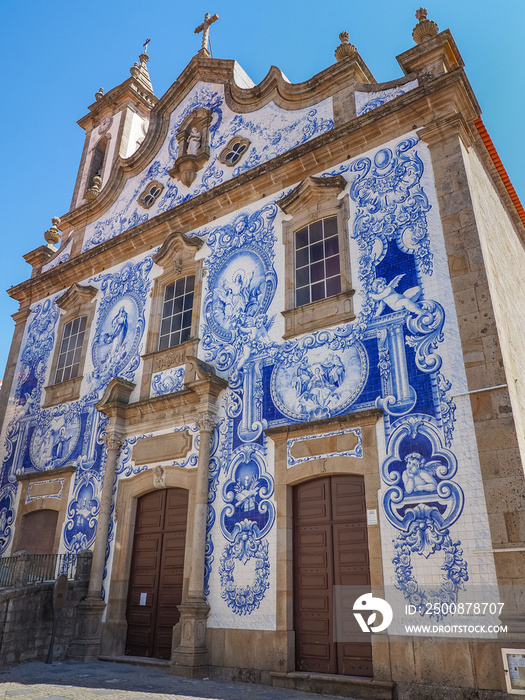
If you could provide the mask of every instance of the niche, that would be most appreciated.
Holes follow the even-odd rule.
[[[191,186],[195,179],[198,172],[210,158],[209,145],[209,130],[213,115],[212,111],[200,108],[192,112],[181,124],[176,134],[178,145],[178,156],[173,166],[169,172],[170,176],[181,181],[187,187]]]

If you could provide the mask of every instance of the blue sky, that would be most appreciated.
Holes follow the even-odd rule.
[[[5,367],[14,325],[10,315],[19,307],[3,290],[28,278],[31,270],[21,256],[44,243],[43,232],[51,226],[51,217],[68,212],[85,134],[75,122],[86,113],[99,87],[107,91],[125,80],[147,37],[151,38],[148,67],[156,93],[160,98],[200,47],[200,39],[192,30],[203,21],[204,12],[219,13],[220,19],[210,28],[213,56],[237,60],[256,83],[262,80],[272,64],[278,66],[292,83],[304,81],[333,63],[339,32],[345,29],[379,83],[403,75],[394,57],[414,45],[411,35],[418,3],[406,0],[343,1],[273,0],[242,2],[235,0],[195,0],[188,2],[161,0],[148,4],[134,0],[92,0],[88,2],[25,0],[0,0],[0,18],[4,42],[0,131],[3,182],[0,190],[3,231],[3,252],[0,256],[0,378]],[[450,28],[465,62],[467,73],[482,109],[485,123],[520,198],[525,201],[523,117],[525,110],[523,75],[525,67],[525,3],[521,0],[507,0],[497,3],[479,3],[472,0],[435,0],[427,5],[429,18],[435,20],[441,29]]]

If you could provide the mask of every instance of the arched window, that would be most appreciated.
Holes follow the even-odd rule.
[[[93,187],[93,178],[98,175],[98,176],[102,177],[102,171],[105,159],[109,140],[107,137],[102,137],[95,147],[93,152],[87,188]]]

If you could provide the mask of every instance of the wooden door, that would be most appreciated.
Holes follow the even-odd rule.
[[[360,632],[351,611],[345,610],[344,620],[345,632],[356,632],[360,641],[336,641],[334,630],[334,597],[333,586],[358,586],[360,589],[351,589],[352,602],[359,594],[370,590],[370,575],[367,537],[366,506],[363,477],[347,475],[326,477],[309,481],[294,487],[293,509],[294,553],[294,624],[296,636],[296,668],[300,671],[366,676],[372,676],[371,637]]]
[[[174,488],[155,491],[142,497],[138,501],[127,611],[128,629],[126,653],[130,655],[169,659],[171,655],[172,629],[179,619],[180,615],[177,607],[182,601],[182,589],[188,501],[188,491]]]

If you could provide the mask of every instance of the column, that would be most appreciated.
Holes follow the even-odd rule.
[[[106,605],[101,596],[106,551],[117,459],[119,451],[124,442],[124,437],[120,432],[110,428],[103,438],[107,448],[106,466],[100,501],[100,505],[97,523],[97,530],[92,560],[87,598],[79,604],[76,637],[70,648],[69,658],[84,661],[96,660],[100,652],[100,645],[102,625],[102,615]]]
[[[180,614],[181,643],[172,653],[171,673],[188,678],[202,678],[208,675],[208,653],[206,645],[206,619],[209,613],[209,606],[206,601],[204,590],[206,531],[208,499],[209,462],[211,434],[216,424],[212,416],[206,415],[196,422],[200,432],[200,442],[195,493],[193,534],[191,548],[188,555],[191,559],[191,564],[187,599],[179,607]]]

